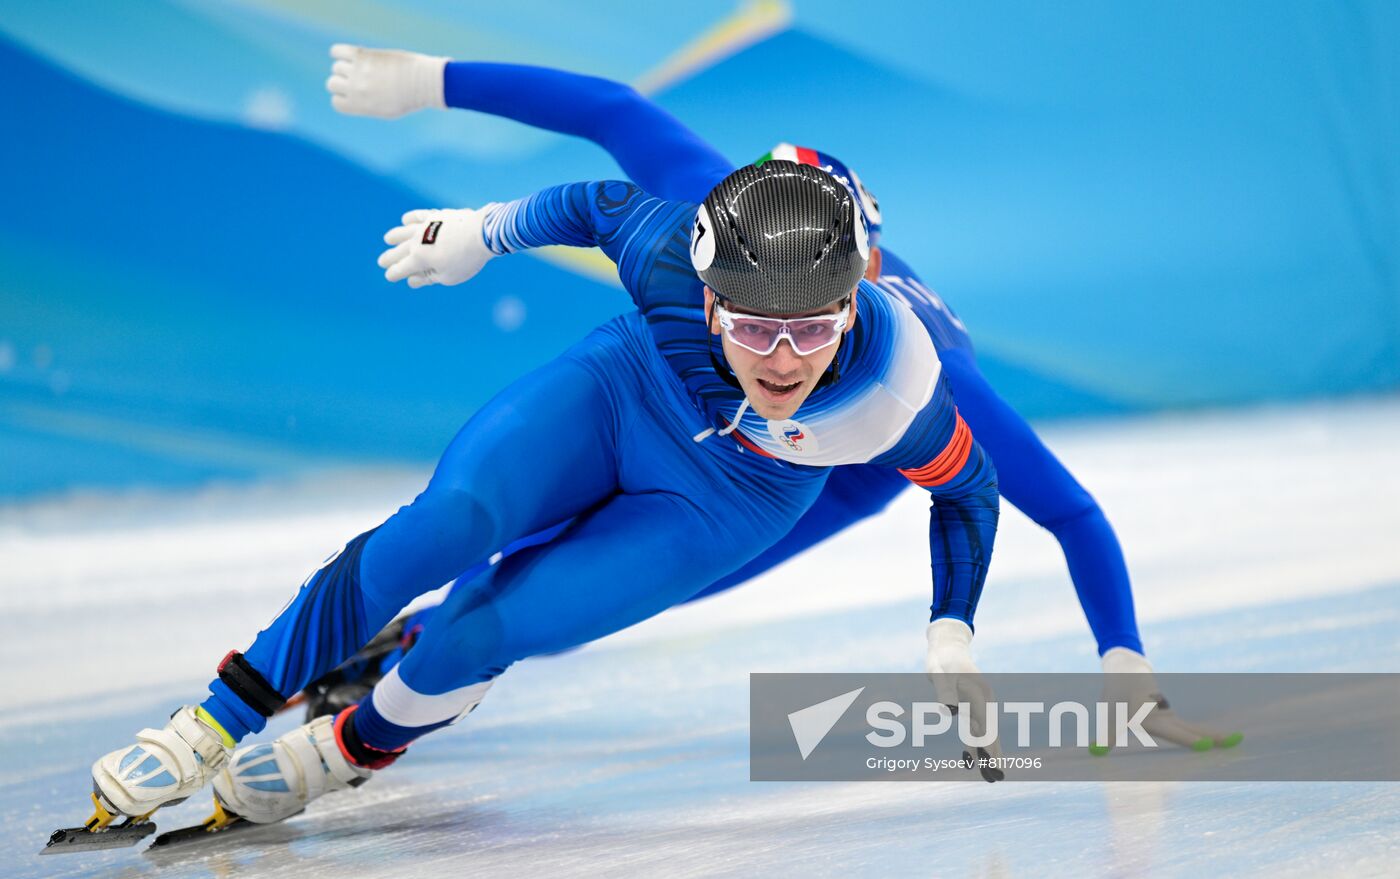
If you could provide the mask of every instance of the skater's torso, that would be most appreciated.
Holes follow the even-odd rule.
[[[792,419],[771,422],[744,406],[744,395],[724,364],[721,340],[708,332],[704,311],[704,286],[692,268],[688,236],[698,208],[694,203],[658,200],[629,183],[610,181],[556,187],[510,205],[487,223],[486,240],[498,252],[541,243],[596,243],[616,262],[621,281],[639,308],[663,364],[682,384],[689,401],[710,428],[725,428],[739,415],[739,427],[727,437],[704,441],[735,442],[760,455],[801,465],[822,467],[870,462],[901,468],[923,468],[943,450],[951,436],[967,430],[957,418],[936,351],[935,338],[941,336],[946,344],[967,344],[961,326],[933,292],[913,281],[900,261],[891,260],[897,271],[877,284],[860,281],[855,324],[839,349],[840,380],[814,390]]]
[[[923,410],[948,404],[936,397],[941,369],[934,340],[935,327],[951,342],[967,336],[934,293],[900,275],[878,283],[860,282],[855,326],[838,351],[840,380],[815,390],[791,420],[770,421],[746,406],[733,439],[762,455],[809,466],[829,466],[870,462],[897,447]],[[652,244],[637,249],[654,253],[654,258],[622,261],[637,274],[623,279],[645,318],[659,352],[673,373],[682,380],[692,401],[711,426],[727,427],[739,413],[745,394],[714,367],[716,357],[725,370],[720,337],[709,334],[703,310],[703,286],[690,267],[689,234],[696,206],[647,199],[635,212],[648,215],[657,203],[666,205],[669,232],[654,228]]]

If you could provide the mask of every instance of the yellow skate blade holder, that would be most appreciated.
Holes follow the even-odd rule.
[[[202,826],[206,832],[216,832],[239,820],[239,816],[226,811],[217,797],[215,797],[213,803],[214,812],[204,821]]]
[[[109,812],[94,791],[90,796],[93,801],[95,812],[83,826],[90,832],[102,832],[121,814]],[[145,823],[159,807],[144,814],[137,816],[128,816],[121,826],[123,827]]]
[[[106,809],[95,792],[90,794],[95,810],[84,826],[89,832],[98,832],[106,829],[117,816]]]

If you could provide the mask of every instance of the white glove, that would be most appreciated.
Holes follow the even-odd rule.
[[[1128,743],[1116,741],[1118,724],[1117,702],[1127,705],[1127,716],[1131,718],[1142,705],[1151,703],[1155,706],[1141,724],[1142,729],[1155,740],[1168,742],[1198,751],[1206,751],[1214,747],[1228,748],[1238,744],[1244,736],[1238,732],[1226,734],[1184,721],[1172,710],[1157,685],[1151,664],[1143,655],[1125,647],[1109,649],[1101,658],[1105,679],[1102,699],[1110,706],[1109,744],[1097,743],[1089,750],[1100,756],[1108,753],[1112,745],[1124,745]]]
[[[386,270],[385,278],[392,283],[407,278],[410,287],[417,288],[432,284],[453,285],[463,283],[477,274],[489,259],[496,255],[486,247],[482,234],[483,220],[486,213],[498,204],[493,203],[477,210],[469,209],[415,210],[402,215],[402,225],[389,230],[384,237],[384,242],[393,246],[378,257],[378,265]]]
[[[331,46],[332,73],[326,82],[333,107],[342,113],[383,118],[396,118],[424,108],[445,108],[444,87],[444,68],[449,59],[399,50],[373,49],[345,44]]]
[[[970,653],[971,629],[964,621],[949,618],[940,618],[930,623],[926,631],[928,650],[926,660],[926,673],[934,685],[938,700],[957,713],[960,702],[968,704],[971,732],[980,738],[986,731],[987,703],[993,699],[990,687],[982,676]],[[993,757],[999,758],[1003,755],[998,741],[994,739],[987,747],[977,749],[979,758]],[[1004,772],[998,768],[982,767],[980,771],[985,780],[992,782],[1004,779]],[[964,751],[964,759],[971,758],[970,754]]]

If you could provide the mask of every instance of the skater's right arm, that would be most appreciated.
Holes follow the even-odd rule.
[[[649,195],[630,182],[599,181],[555,186],[506,204],[491,204],[479,210],[412,211],[403,218],[405,224],[386,233],[385,242],[395,246],[378,259],[390,282],[407,278],[411,286],[460,283],[475,275],[490,258],[526,249],[554,245],[598,247],[617,264],[621,282],[640,306],[646,278],[658,269],[672,269],[679,279],[696,283],[684,240],[696,210],[694,203],[664,201]],[[669,259],[675,266],[660,264]]]
[[[509,64],[456,61],[397,50],[375,49],[339,44],[332,48],[333,72],[327,83],[334,107],[342,113],[390,118],[429,107],[471,110],[509,118],[530,126],[591,140],[607,151],[633,181],[650,193],[671,200],[700,201],[717,182],[733,170],[733,165],[680,121],[624,83],[549,68]]]

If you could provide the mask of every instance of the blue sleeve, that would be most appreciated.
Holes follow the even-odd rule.
[[[989,456],[983,451],[955,406],[945,378],[940,376],[932,399],[917,416],[896,446],[870,463],[897,468],[907,479],[928,490],[932,497],[929,534],[933,583],[933,598],[930,620],[950,616],[971,624],[983,588],[993,548],[999,516],[999,497],[996,471]]]
[[[619,278],[638,307],[648,306],[647,295],[653,285],[648,282],[656,268],[664,268],[663,276],[678,278],[693,287],[699,284],[689,263],[686,237],[697,207],[692,203],[667,201],[650,196],[634,184],[615,180],[558,185],[518,200],[490,208],[483,222],[483,238],[489,250],[498,254],[551,245],[600,248],[618,267]]]
[[[598,144],[613,157],[629,178],[651,194],[670,200],[699,202],[735,166],[674,117],[624,83],[547,68],[508,64],[453,61],[447,64],[444,75],[444,96],[449,107],[473,110],[516,120],[531,126],[584,138]]]

